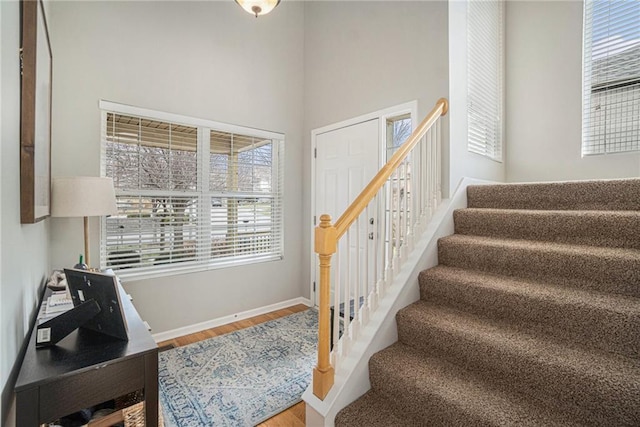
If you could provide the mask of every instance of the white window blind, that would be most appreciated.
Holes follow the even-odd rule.
[[[193,126],[142,116],[103,111],[103,174],[114,179],[119,214],[104,220],[101,244],[101,266],[115,269],[122,276],[144,276],[184,271],[194,271],[253,262],[280,259],[283,253],[282,194],[283,172],[280,161],[283,148],[282,140],[253,135],[250,128],[244,133],[235,133],[198,125]]]
[[[583,128],[582,155],[589,155],[636,151],[640,150],[640,2],[636,0],[586,0],[584,14],[583,97]]]
[[[245,135],[236,135],[223,132],[211,131],[209,152],[211,169],[209,178],[212,197],[212,204],[210,221],[212,229],[212,257],[216,258],[253,256],[257,254],[272,253],[274,244],[278,243],[282,227],[282,208],[277,189],[281,180],[274,168],[274,146],[272,141]]]
[[[504,6],[502,1],[492,1],[470,0],[467,4],[467,53],[468,97],[467,101],[468,113],[468,151],[502,162],[503,71],[503,10]]]

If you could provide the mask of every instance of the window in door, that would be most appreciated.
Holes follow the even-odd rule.
[[[407,227],[411,220],[411,190],[410,186],[411,174],[411,153],[400,166],[397,170],[388,180],[389,190],[390,197],[387,198],[385,205],[385,219],[390,226],[385,237],[386,243],[390,240],[392,244],[384,246],[394,251],[387,257],[393,257],[403,244],[399,230],[396,230],[396,223],[401,227]],[[412,121],[409,113],[398,116],[386,118],[386,128],[385,161],[388,161],[402,144],[407,141],[412,132]],[[395,220],[400,216],[399,221]]]

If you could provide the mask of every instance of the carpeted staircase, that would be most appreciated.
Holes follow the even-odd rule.
[[[336,415],[335,426],[563,426],[586,425],[611,426],[640,426],[640,179],[627,180],[479,186],[468,187],[468,208],[454,212],[455,234],[439,240],[439,265],[419,274],[421,300],[397,312],[398,342],[375,354],[369,362],[371,390]]]

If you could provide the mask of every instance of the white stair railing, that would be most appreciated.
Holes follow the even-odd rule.
[[[440,117],[447,113],[448,101],[440,98],[432,110],[407,140],[394,154],[337,221],[332,225],[330,215],[321,215],[320,224],[315,231],[315,250],[318,254],[320,267],[318,363],[313,373],[313,393],[323,400],[333,385],[335,371],[341,360],[347,356],[362,327],[364,327],[410,252],[441,200],[441,144]],[[331,258],[335,254],[335,269],[331,270]]]

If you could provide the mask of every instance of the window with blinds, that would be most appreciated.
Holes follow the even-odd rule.
[[[260,136],[259,131],[231,132],[200,124],[193,125],[110,111],[103,111],[103,166],[105,175],[113,178],[119,213],[104,220],[101,244],[101,267],[115,269],[122,276],[150,275],[161,273],[199,270],[283,258],[282,175],[281,159],[283,147],[282,140]]]
[[[482,155],[497,161],[502,161],[503,72],[503,15],[504,5],[502,1],[469,0],[467,4],[467,75],[468,83],[467,87],[468,141],[468,151]]]
[[[584,7],[583,104],[583,123],[582,156],[635,151],[640,150],[640,3],[636,0],[587,0]]]

